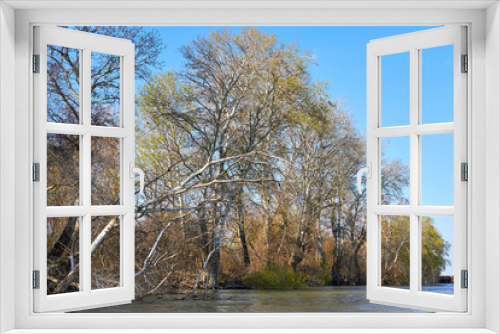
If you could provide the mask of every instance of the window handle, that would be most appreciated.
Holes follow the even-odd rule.
[[[367,174],[367,179],[371,178],[371,162],[367,162],[367,167],[361,168],[357,173],[357,189],[359,194],[362,194],[361,185],[362,174],[365,173]]]
[[[143,171],[139,168],[134,167],[134,163],[132,160],[129,164],[130,178],[133,179],[135,178],[135,174],[139,174],[140,182],[140,189],[139,194],[142,195],[144,194],[145,179],[145,175]]]

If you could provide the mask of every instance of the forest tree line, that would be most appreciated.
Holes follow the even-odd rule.
[[[136,164],[146,172],[145,194],[136,196],[136,293],[138,297],[154,294],[175,293],[195,294],[233,285],[256,287],[291,287],[327,285],[366,285],[366,195],[356,192],[356,172],[365,164],[365,136],[357,130],[351,114],[343,109],[343,101],[329,96],[327,83],[317,82],[311,77],[312,55],[295,44],[280,43],[277,36],[264,33],[255,28],[243,28],[238,31],[220,28],[212,30],[207,36],[200,36],[180,49],[185,64],[180,71],[166,71],[159,57],[164,46],[158,32],[138,27],[79,27],[75,29],[129,39],[136,43],[136,79],[142,83],[136,94]],[[78,291],[78,217],[49,219],[48,252],[48,293]],[[50,47],[48,61],[48,122],[78,122],[78,52],[59,47]],[[78,136],[48,135],[48,205],[77,205],[79,153]],[[119,285],[119,217],[94,217],[92,225],[92,288],[110,287]],[[407,217],[384,216],[382,220],[382,284],[405,285],[409,283],[409,223]],[[92,65],[92,117],[97,125],[112,126],[119,108],[119,60],[102,54]],[[92,204],[112,204],[119,200],[119,143],[110,138],[94,138],[92,144]],[[446,266],[449,246],[434,227],[430,218],[423,218],[423,282],[435,283]],[[382,159],[382,203],[407,203],[403,189],[409,185],[408,167],[399,160]]]

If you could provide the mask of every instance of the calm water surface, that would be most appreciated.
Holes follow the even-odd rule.
[[[133,301],[131,304],[89,310],[84,312],[109,313],[192,313],[215,312],[268,312],[272,313],[281,312],[420,312],[415,310],[395,307],[372,304],[366,299],[366,287],[323,287],[294,290],[220,290],[215,294],[215,298],[211,300],[174,300],[177,295],[166,298],[151,297]],[[440,284],[435,286],[425,288],[425,290],[440,293],[453,294],[453,284]]]

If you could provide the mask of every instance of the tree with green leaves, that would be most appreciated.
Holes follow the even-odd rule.
[[[430,285],[439,283],[441,274],[450,263],[449,259],[450,243],[446,241],[441,233],[436,227],[434,221],[431,217],[421,217],[422,231],[422,285]]]
[[[325,95],[311,80],[309,70],[310,56],[293,45],[278,44],[277,36],[270,36],[253,28],[244,28],[237,34],[228,29],[212,30],[208,37],[200,37],[181,49],[185,62],[185,69],[179,72],[159,75],[145,85],[139,100],[141,111],[150,118],[148,125],[166,122],[184,139],[184,149],[178,151],[179,164],[191,173],[179,179],[176,185],[167,189],[154,199],[144,202],[144,212],[148,212],[147,206],[153,203],[163,203],[167,211],[180,202],[169,198],[186,194],[190,199],[190,207],[198,219],[204,256],[208,264],[207,285],[217,288],[219,281],[221,252],[228,222],[236,201],[257,184],[276,181],[277,172],[273,172],[281,158],[276,150],[285,130],[295,124],[321,122],[327,112]],[[245,227],[240,220],[239,230],[242,241]]]
[[[410,273],[410,221],[408,216],[383,216],[381,221],[382,231],[381,241],[382,247],[382,281],[384,285],[403,285],[408,286]],[[426,285],[438,283],[441,273],[449,263],[448,256],[450,245],[446,242],[441,234],[436,228],[434,224],[434,220],[430,217],[421,217],[421,223],[422,257],[421,261],[422,265],[422,285]]]

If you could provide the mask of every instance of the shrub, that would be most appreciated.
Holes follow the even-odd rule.
[[[267,267],[262,271],[248,275],[244,280],[244,285],[249,287],[261,289],[269,289],[286,288],[290,289],[303,288],[308,286],[304,281],[302,276],[295,274],[292,269],[288,268],[282,268],[272,265]]]
[[[319,271],[319,280],[325,285],[329,285],[332,283],[332,279],[331,272],[326,266],[322,266],[320,270]]]

